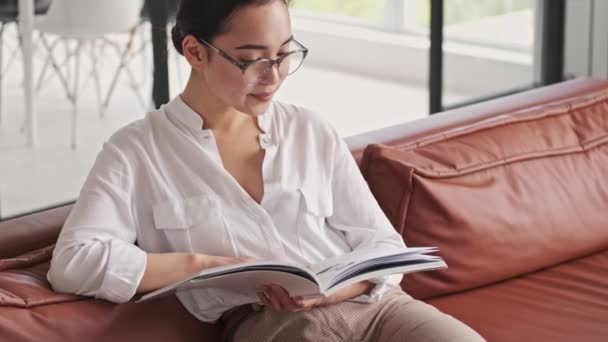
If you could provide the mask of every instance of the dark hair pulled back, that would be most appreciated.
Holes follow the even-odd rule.
[[[264,5],[276,1],[283,1],[287,5],[291,4],[291,0],[181,0],[176,18],[176,22],[171,32],[173,45],[180,54],[183,54],[182,43],[183,39],[190,34],[204,40],[211,41],[218,35],[226,31],[228,22],[233,14],[241,8],[252,5]]]

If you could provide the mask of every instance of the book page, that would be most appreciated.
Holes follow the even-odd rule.
[[[305,267],[294,264],[275,262],[266,262],[262,261],[238,264],[208,269],[202,271],[189,276],[182,280],[142,296],[140,301],[161,297],[180,291],[196,288],[219,288],[228,289],[243,294],[255,294],[262,285],[273,283],[299,294],[308,296],[319,293],[318,281],[315,275]]]
[[[322,286],[322,289],[328,288],[339,279],[350,273],[355,272],[362,268],[367,268],[377,265],[389,264],[393,261],[404,262],[410,260],[420,260],[430,258],[441,258],[437,257],[424,255],[424,253],[429,253],[437,251],[437,248],[431,247],[420,247],[416,248],[393,248],[388,250],[376,248],[369,248],[353,251],[343,255],[331,258],[311,266],[312,271],[316,274]]]
[[[343,288],[364,280],[370,279],[387,275],[386,270],[376,270],[361,274],[346,278],[341,281],[340,282],[330,286],[323,290],[323,295],[329,296]],[[442,259],[436,259],[420,264],[416,264],[399,267],[390,268],[391,271],[388,274],[405,274],[422,271],[429,271],[446,268],[447,266]]]

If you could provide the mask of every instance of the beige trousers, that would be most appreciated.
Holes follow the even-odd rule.
[[[278,342],[282,341],[291,342],[309,341],[320,342],[335,342],[339,341],[358,342],[398,342],[410,341],[414,342],[447,341],[455,342],[462,341],[470,342],[485,341],[482,337],[472,329],[454,318],[423,302],[414,299],[399,288],[386,294],[378,303],[370,304],[350,302],[344,302],[334,305],[296,313],[280,313],[264,310],[251,314],[238,328],[234,335],[233,342]]]

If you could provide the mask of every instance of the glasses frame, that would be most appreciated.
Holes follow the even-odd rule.
[[[205,45],[210,48],[228,61],[235,66],[240,69],[243,75],[250,66],[261,61],[268,62],[270,63],[269,71],[275,64],[278,68],[285,58],[293,54],[302,52],[303,54],[302,63],[292,73],[288,73],[286,76],[290,75],[296,72],[301,66],[306,58],[309,51],[304,45],[299,42],[294,38],[290,40],[294,42],[299,46],[299,49],[294,50],[290,51],[276,59],[269,59],[261,58],[249,63],[242,63],[237,60],[221,49],[216,47],[210,43],[203,39],[197,37],[200,43]]]

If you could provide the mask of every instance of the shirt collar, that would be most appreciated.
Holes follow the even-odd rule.
[[[190,107],[181,99],[181,95],[177,95],[174,99],[164,106],[165,108],[165,112],[173,119],[174,119],[190,131],[194,133],[201,132],[203,131],[203,120],[201,116]]]
[[[181,95],[177,95],[174,99],[164,106],[165,110],[171,118],[176,120],[194,134],[200,134],[207,130],[203,130],[203,126],[204,122],[202,116],[200,115],[190,107],[182,100]],[[272,136],[271,132],[273,112],[274,105],[271,105],[268,110],[257,117],[258,126],[262,131],[264,135],[270,137]],[[271,144],[276,143],[276,139],[272,138],[266,140]]]

